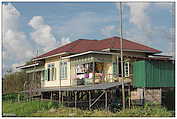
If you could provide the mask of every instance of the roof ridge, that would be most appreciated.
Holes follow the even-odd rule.
[[[138,43],[135,41],[128,40],[126,39],[122,39],[127,41],[133,43],[136,43],[134,44],[145,46],[143,47],[154,49],[160,52],[162,52],[158,50],[154,48],[153,48],[150,46],[145,45],[140,43]]]
[[[56,50],[60,49],[71,44],[74,44],[75,42],[81,40],[79,39],[77,40],[76,40],[72,42],[66,44],[58,47],[49,51],[38,56],[34,58],[33,59],[37,58],[48,53],[53,51]]]
[[[84,39],[79,39],[74,41],[76,43],[72,45],[74,46],[70,46],[70,50],[74,49],[72,48],[78,45],[78,41],[80,41]]]
[[[140,43],[138,43],[135,41],[128,40],[124,38],[122,40],[130,42],[135,44],[144,46],[144,47],[153,49],[159,52],[162,52],[158,50],[154,48],[153,48],[150,46],[145,45]],[[120,41],[120,37],[116,36],[112,36],[114,37],[107,38],[102,40],[108,40],[116,38],[118,38]]]

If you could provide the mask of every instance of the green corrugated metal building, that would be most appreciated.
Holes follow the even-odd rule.
[[[138,61],[133,63],[133,86],[136,87],[175,87],[175,66],[173,62],[171,61],[158,61],[154,60],[148,61],[142,60],[144,61]]]

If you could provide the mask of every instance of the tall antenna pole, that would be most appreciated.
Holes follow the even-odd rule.
[[[120,52],[121,56],[121,75],[122,81],[121,79],[122,87],[122,97],[123,109],[125,109],[125,95],[124,82],[124,78],[123,80],[124,75],[122,74],[124,74],[123,69],[123,40],[122,27],[122,4],[120,1],[120,48],[121,54]]]

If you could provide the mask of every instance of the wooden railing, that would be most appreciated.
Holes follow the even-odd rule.
[[[112,74],[100,74],[102,73],[96,74],[96,72],[94,77],[93,75],[93,78],[78,79],[77,82],[83,82],[81,83],[76,83],[76,82],[72,84],[75,85],[82,85],[95,84],[106,83],[117,82],[121,82],[122,80],[122,78],[114,75]],[[131,74],[130,77],[124,77],[123,79],[125,83],[133,81],[131,80],[132,78]]]
[[[120,76],[116,76],[112,74],[102,74],[104,76],[100,77],[100,79],[98,78],[97,79],[95,78],[95,83],[99,83],[99,82],[102,83],[102,82],[121,82],[122,78]],[[130,82],[132,78],[132,75],[130,75],[129,77],[125,77],[123,79],[125,82]],[[98,81],[101,80],[101,81]],[[98,80],[96,81],[96,80]]]

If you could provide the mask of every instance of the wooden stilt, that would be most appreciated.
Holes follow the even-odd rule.
[[[52,100],[53,97],[53,92],[51,90],[51,95],[50,96],[51,102],[53,99]]]
[[[58,91],[58,103],[60,103],[60,91]]]
[[[20,102],[20,94],[18,92],[18,102]]]
[[[129,99],[129,109],[131,106],[131,97],[130,86],[129,87],[128,91]]]
[[[105,108],[106,112],[108,109],[108,105],[107,100],[108,100],[107,95],[107,90],[105,90]]]
[[[93,84],[95,84],[95,62],[93,60],[93,70],[92,68],[93,72]]]
[[[43,100],[43,95],[41,91],[41,100]]]
[[[105,91],[103,91],[103,93],[98,96],[93,102],[90,106],[91,107],[92,106],[104,95]],[[93,97],[94,97],[94,96],[93,95]]]
[[[61,91],[59,91],[59,102],[61,105]]]
[[[73,92],[75,93],[75,108],[77,108],[77,91]]]
[[[89,110],[91,110],[91,106],[90,108],[91,104],[91,91],[89,91]]]
[[[63,105],[63,93],[65,92],[61,92],[61,102]]]

